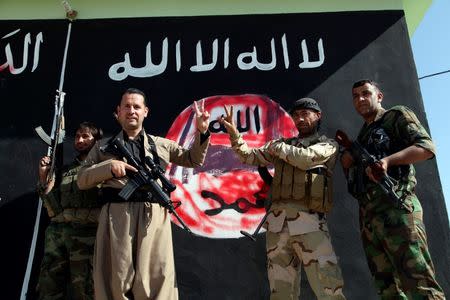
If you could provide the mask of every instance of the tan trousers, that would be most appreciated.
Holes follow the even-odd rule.
[[[321,300],[345,300],[342,290],[343,286],[343,281],[340,269],[325,225],[321,228],[325,231],[320,230],[297,235],[291,236],[285,222],[281,232],[276,233],[269,231],[266,232],[266,241],[268,264],[268,275],[271,291],[270,300],[297,300],[300,293],[300,283],[301,267],[304,267],[309,283],[317,298]]]
[[[176,285],[170,217],[168,212],[156,204],[133,202],[135,203],[110,203],[103,206],[99,219],[94,257],[94,291],[96,300],[178,300],[178,290]]]

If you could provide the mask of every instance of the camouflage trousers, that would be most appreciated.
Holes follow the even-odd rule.
[[[271,300],[277,299],[284,300],[290,299],[297,300],[300,294],[300,283],[301,267],[303,266],[310,285],[315,294],[318,299],[346,299],[342,293],[343,281],[340,269],[337,263],[337,258],[334,252],[326,226],[321,226],[321,230],[292,236],[288,233],[290,232],[285,221],[281,232],[266,231],[266,241],[268,264],[268,274],[271,292]]]
[[[373,213],[366,212],[362,207],[360,211],[362,239],[370,270],[374,278],[377,291],[381,299],[445,299],[442,289],[436,281],[434,267],[428,250],[426,234],[422,218],[421,208],[417,198],[413,195],[413,213],[403,209],[392,208],[383,212]]]
[[[86,224],[62,223],[51,222],[45,233],[45,243],[44,256],[42,261],[37,289],[41,300],[89,300],[93,299],[92,261],[97,224],[96,223]]]

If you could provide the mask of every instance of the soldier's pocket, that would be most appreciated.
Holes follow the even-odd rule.
[[[324,288],[324,293],[330,296],[341,296],[336,299],[344,299],[343,294],[342,296],[343,280],[342,275],[339,266],[335,263],[331,263],[327,262],[324,264],[319,264],[319,276],[321,284]]]
[[[316,212],[326,213],[330,211],[332,207],[332,198],[330,194],[332,190],[331,183],[330,179],[324,175],[307,172],[306,175],[306,199],[308,208]]]
[[[418,241],[419,235],[414,219],[414,213],[405,212],[400,210],[400,212],[393,211],[390,213],[386,214],[384,222],[385,231],[385,235],[388,240],[397,247],[404,242],[407,243]]]
[[[292,192],[294,199],[300,200],[305,198],[307,192],[308,186],[306,182],[307,177],[305,172],[296,170],[293,174],[294,185],[293,186]],[[283,178],[288,178],[287,175],[283,174]]]
[[[63,178],[60,184],[60,187],[61,193],[68,193],[73,192],[73,185],[75,181],[75,175],[70,175],[72,176],[67,176]]]
[[[402,195],[399,209],[400,209],[409,213],[413,213],[416,208],[413,200],[413,196],[408,194],[406,195]]]

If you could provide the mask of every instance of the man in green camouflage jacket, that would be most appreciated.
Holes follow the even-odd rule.
[[[335,141],[318,133],[322,112],[317,102],[310,98],[303,98],[294,102],[290,114],[299,132],[298,136],[292,138],[273,140],[258,148],[250,148],[238,131],[232,118],[233,114],[232,109],[225,108],[226,116],[219,120],[227,129],[233,149],[243,163],[260,166],[274,165],[274,177],[271,185],[269,198],[272,202],[271,211],[267,218],[266,247],[268,263],[267,268],[272,300],[298,299],[300,292],[300,282],[301,268],[303,267],[311,287],[318,299],[334,299],[345,300],[343,293],[343,281],[337,258],[332,245],[326,221],[326,214],[332,207],[332,175],[338,152],[338,146]]]
[[[53,179],[47,183],[47,175],[49,171],[50,157],[44,156],[40,161],[38,191],[50,218],[50,223],[45,232],[45,243],[44,256],[42,261],[38,284],[39,299],[49,300],[82,299],[93,299],[92,268],[92,260],[100,205],[97,201],[97,189],[95,188],[85,191],[80,191],[76,183],[77,173],[81,166],[81,162],[86,158],[88,152],[102,135],[102,131],[90,122],[82,122],[76,131],[74,147],[79,154],[72,163],[64,166],[62,170],[61,183],[56,187]]]
[[[416,181],[413,163],[433,158],[435,153],[435,149],[430,137],[413,112],[405,106],[395,106],[386,111],[381,105],[383,95],[377,83],[370,80],[362,80],[354,83],[352,91],[353,103],[356,110],[363,118],[365,122],[357,138],[358,142],[371,154],[379,159],[382,172],[390,176],[397,182],[395,191],[401,200],[398,204],[386,195],[376,182],[374,170],[368,166],[364,171],[363,190],[354,196],[359,200],[360,210],[361,235],[370,270],[373,276],[378,293],[382,299],[445,299],[442,290],[435,278],[435,272],[428,249],[426,235],[422,217],[422,208],[418,199],[414,192]],[[340,158],[345,171],[357,167],[354,158],[346,150]]]

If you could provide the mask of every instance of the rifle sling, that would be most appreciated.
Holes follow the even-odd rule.
[[[157,166],[160,166],[160,159],[158,155],[156,145],[154,141],[151,137],[151,136],[147,134],[148,142],[150,146],[150,148],[153,158],[153,160]]]

